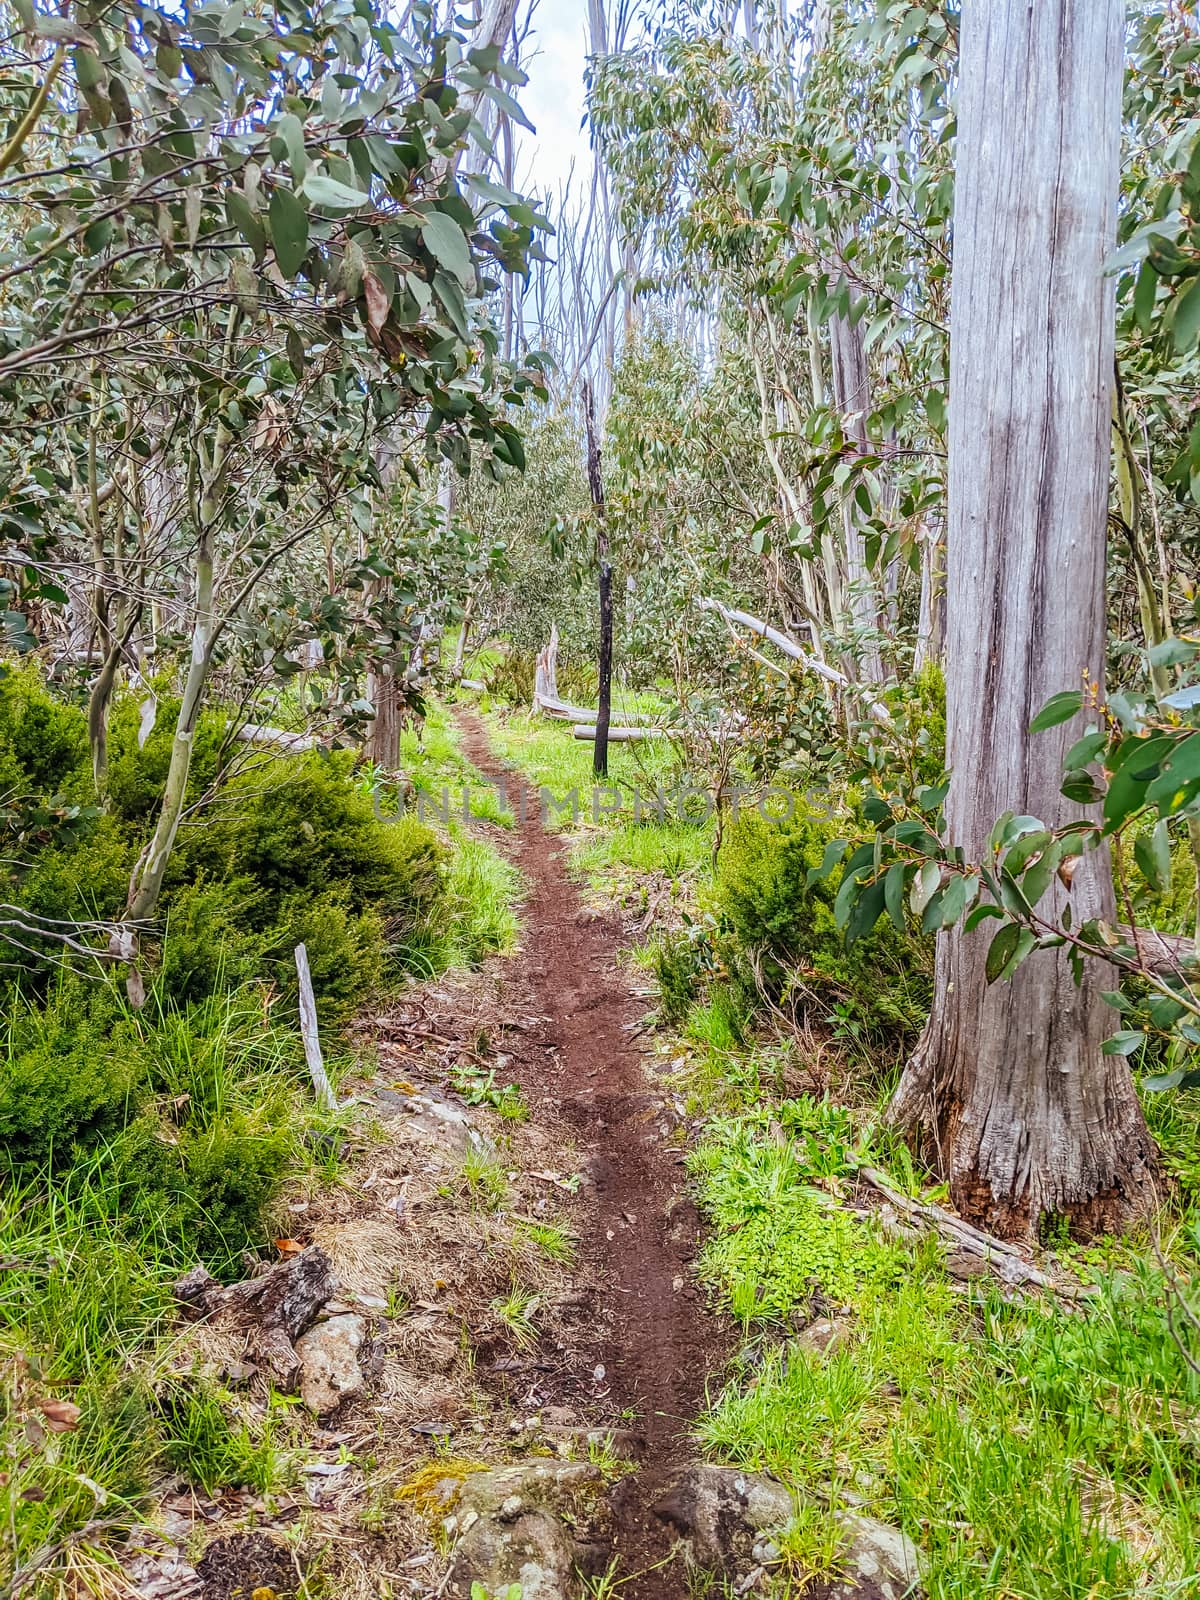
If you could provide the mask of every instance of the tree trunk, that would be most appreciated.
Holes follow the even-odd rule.
[[[1008,808],[1058,825],[1077,812],[1059,793],[1063,754],[1082,731],[1083,718],[1030,738],[1029,722],[1052,693],[1103,679],[1105,546],[1114,322],[1113,281],[1101,271],[1115,229],[1122,84],[1123,0],[967,0],[963,7],[951,358],[948,523],[948,760],[954,777],[946,810],[951,838],[972,860],[984,858],[993,821]],[[1099,996],[1112,979],[1091,966],[1077,988],[1061,951],[1034,952],[1010,982],[985,983],[986,924],[968,935],[956,929],[939,942],[933,1017],[892,1103],[895,1120],[923,1131],[962,1215],[1005,1237],[1032,1233],[1045,1216],[1061,1216],[1082,1236],[1126,1224],[1154,1203],[1157,1159],[1125,1059],[1100,1053],[1115,1018]],[[1108,855],[1097,850],[1080,864],[1070,894],[1076,926],[1092,914],[1114,918]]]
[[[883,673],[878,633],[880,620],[879,603],[874,580],[867,563],[860,513],[853,499],[853,484],[848,484],[843,492],[842,512],[844,537],[848,619],[857,635],[854,655],[861,676],[871,683],[880,683]],[[831,372],[834,401],[841,418],[843,432],[859,452],[867,451],[866,415],[870,402],[869,378],[862,323],[838,315],[830,323]]]
[[[403,687],[404,657],[398,653],[372,663],[368,671],[367,695],[375,711],[364,744],[364,754],[368,760],[390,772],[399,766],[399,744],[404,704]]]
[[[596,778],[607,778],[608,739],[611,716],[611,691],[613,636],[612,576],[600,453],[591,384],[584,382],[584,405],[587,439],[587,471],[595,519],[599,580],[599,619],[600,627],[598,709],[593,767]]]

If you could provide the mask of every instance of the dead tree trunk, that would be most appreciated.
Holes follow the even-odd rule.
[[[585,382],[583,395],[587,440],[587,471],[595,521],[598,570],[600,640],[599,653],[599,688],[593,768],[596,778],[607,778],[609,729],[611,717],[611,691],[613,634],[612,575],[599,443],[597,435],[594,401],[590,382]]]
[[[1102,273],[1115,228],[1122,87],[1123,0],[966,0],[963,6],[951,354],[947,589],[949,828],[969,860],[984,857],[994,820],[1008,808],[1060,825],[1074,809],[1059,796],[1062,756],[1082,730],[1082,718],[1031,739],[1029,722],[1052,693],[1102,679],[1105,631],[1105,547],[1114,320],[1113,281]],[[1120,1226],[1147,1210],[1155,1196],[1156,1158],[1125,1059],[1100,1053],[1115,1018],[1099,996],[1111,980],[1093,968],[1077,988],[1061,951],[1034,952],[1010,982],[986,983],[987,926],[942,937],[932,1019],[894,1099],[894,1118],[925,1133],[961,1214],[1001,1236],[1029,1233],[1048,1215],[1062,1216],[1081,1236]],[[1089,915],[1114,916],[1108,856],[1096,851],[1081,864],[1070,892],[1076,926]]]

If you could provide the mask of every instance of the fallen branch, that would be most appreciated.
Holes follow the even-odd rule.
[[[315,737],[268,726],[249,723],[237,729],[236,737],[239,741],[251,744],[272,746],[294,753],[304,753],[318,748],[319,740]]]
[[[667,731],[661,728],[650,727],[614,726],[609,729],[609,742],[627,742],[668,736]],[[596,725],[593,723],[575,724],[572,730],[574,738],[578,740],[594,741],[596,737]]]
[[[320,1044],[315,999],[305,944],[301,943],[295,947],[294,956],[298,977],[300,1023],[305,1055],[318,1102],[325,1111],[337,1110],[337,1100],[326,1071]]]
[[[715,598],[703,597],[696,600],[700,610],[716,612],[731,626],[735,624],[747,628],[779,649],[785,656],[801,664],[836,687],[862,696],[872,717],[880,723],[890,723],[892,719],[889,710],[873,694],[868,686],[853,683],[846,675],[803,649],[795,640],[751,614],[726,606]]]
[[[1024,1259],[1016,1246],[983,1232],[935,1203],[916,1201],[894,1189],[883,1174],[875,1169],[863,1167],[859,1174],[883,1195],[898,1210],[929,1227],[960,1249],[981,1259],[1005,1283],[1013,1287],[1031,1286],[1047,1290],[1068,1299],[1085,1297],[1096,1292],[1089,1286],[1061,1284]]]
[[[1136,928],[1126,925],[1118,925],[1115,930],[1120,939],[1136,951],[1140,962],[1148,971],[1157,974],[1176,974],[1197,960],[1196,941],[1190,937],[1167,934],[1153,928]]]

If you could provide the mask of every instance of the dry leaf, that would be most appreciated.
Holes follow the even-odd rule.
[[[38,1406],[46,1420],[45,1425],[48,1431],[59,1433],[74,1431],[78,1426],[81,1415],[80,1408],[70,1401],[62,1400],[44,1400],[38,1402]]]
[[[286,1256],[301,1253],[305,1247],[302,1243],[290,1238],[280,1238],[273,1241],[281,1256]]]
[[[366,303],[368,332],[373,342],[379,343],[381,331],[390,313],[391,307],[391,300],[382,282],[372,271],[368,270],[363,274],[362,284]]]

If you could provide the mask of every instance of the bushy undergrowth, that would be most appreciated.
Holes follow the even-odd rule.
[[[803,1160],[803,1144],[797,1145],[780,1123],[764,1138],[755,1118],[741,1116],[713,1123],[691,1163],[701,1203],[714,1229],[701,1257],[700,1276],[721,1291],[734,1315],[744,1323],[837,1309],[855,1299],[865,1281],[875,1283],[896,1272],[898,1253],[880,1245],[826,1190],[817,1187]]]
[[[836,822],[813,814],[800,799],[793,820],[777,825],[753,814],[740,817],[722,845],[710,899],[736,975],[779,1001],[839,1014],[843,1021],[856,1025],[872,1043],[911,1038],[924,1023],[931,997],[932,952],[930,944],[881,922],[873,933],[849,946],[835,920],[836,880],[820,875],[828,845],[836,835]]]
[[[227,1415],[201,1379],[181,1383],[160,1373],[153,1346],[171,1318],[170,1282],[198,1259],[227,1279],[245,1275],[244,1254],[269,1247],[273,1209],[284,1177],[311,1165],[315,1139],[330,1131],[330,1119],[313,1105],[296,1033],[276,1020],[260,985],[187,1008],[129,1011],[113,991],[87,999],[77,981],[64,980],[42,1007],[18,1003],[8,1024],[6,1069],[0,1079],[0,1123],[5,1133],[0,1185],[0,1388],[7,1405],[0,1441],[9,1470],[0,1486],[6,1526],[16,1528],[16,1555],[27,1556],[49,1534],[68,1534],[106,1502],[118,1517],[132,1508],[166,1466],[184,1467],[205,1487],[241,1481],[261,1488],[274,1456],[270,1439]],[[40,1440],[45,1404],[61,1400],[78,1409],[78,1426]],[[202,1434],[206,1448],[193,1460],[184,1454]]]

